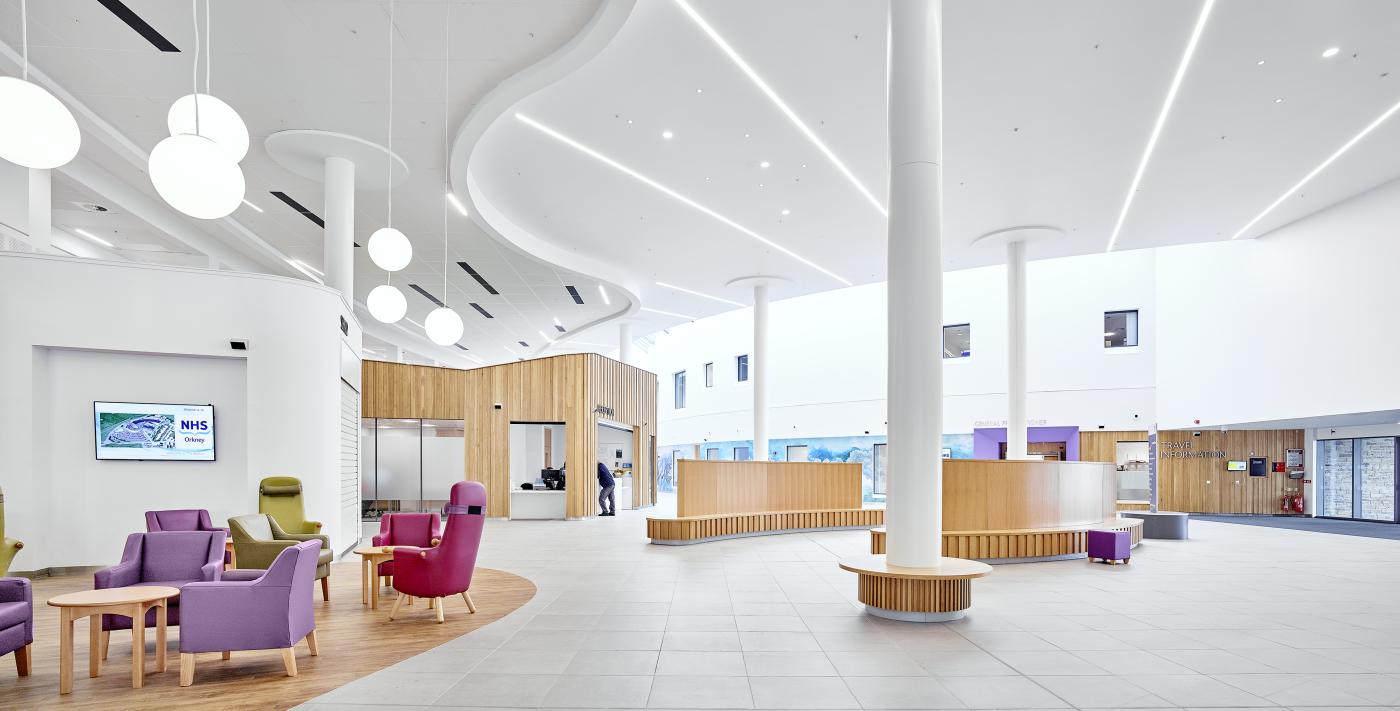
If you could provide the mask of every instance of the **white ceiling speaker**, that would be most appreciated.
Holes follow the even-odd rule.
[[[246,155],[249,145],[249,133],[245,123],[232,107],[217,97],[202,93],[198,95],[198,128],[196,132],[196,119],[195,94],[185,95],[175,101],[168,112],[167,123],[171,135],[188,134],[198,134],[211,140],[231,155],[234,162],[240,162]]]
[[[390,324],[396,323],[405,316],[407,308],[406,300],[403,294],[398,288],[388,284],[384,284],[375,287],[367,296],[366,305],[372,316],[377,320],[383,323]]]
[[[48,91],[37,85],[16,77],[0,76],[0,125],[0,157],[24,167],[39,169],[52,169],[66,164],[77,155],[81,143],[81,134],[75,119],[70,110]]]
[[[392,227],[385,227],[377,230],[372,234],[368,242],[368,251],[372,260],[377,266],[386,271],[393,272],[401,270],[408,265],[412,258],[413,250],[411,242],[400,230]]]
[[[459,341],[463,333],[464,327],[461,317],[452,309],[445,307],[438,307],[428,314],[424,322],[425,330],[430,340],[439,345],[446,346],[454,344]]]
[[[219,219],[231,214],[242,202],[245,192],[245,181],[241,169],[225,149],[204,136],[186,133],[163,139],[150,154],[149,174],[152,184],[163,199],[180,212],[199,219]]]

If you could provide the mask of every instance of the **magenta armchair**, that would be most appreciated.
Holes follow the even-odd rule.
[[[394,565],[393,586],[399,593],[389,617],[393,620],[406,596],[430,599],[430,608],[436,608],[437,623],[444,622],[443,598],[460,594],[471,613],[476,610],[468,591],[471,583],[485,519],[486,489],[479,481],[461,481],[452,485],[449,503],[443,508],[448,522],[439,545],[431,548],[395,548],[393,561]]]
[[[23,677],[30,675],[30,646],[33,641],[33,614],[31,582],[27,579],[15,577],[0,578],[0,655],[14,652],[18,676]]]
[[[151,533],[133,533],[128,536],[120,564],[94,572],[94,589],[102,589],[146,585],[161,585],[179,588],[186,583],[221,580],[226,535],[221,531],[168,531]],[[102,618],[102,657],[106,659],[110,630],[131,629],[132,620],[125,616],[107,614]],[[180,625],[181,598],[173,598],[168,602],[167,625]],[[155,608],[147,612],[146,626],[155,627]]]
[[[439,513],[396,513],[382,515],[379,533],[372,538],[372,546],[413,546],[425,548],[436,546],[441,539],[441,521]],[[380,576],[393,576],[393,561],[389,560],[380,564],[376,573]]]
[[[196,653],[222,652],[226,660],[232,651],[281,649],[286,676],[297,676],[294,645],[304,638],[313,657],[319,653],[315,631],[313,593],[321,541],[314,540],[295,544],[282,550],[265,571],[239,571],[239,580],[190,583],[182,586],[180,596],[184,617],[179,637],[181,660],[181,686],[190,686],[193,682]]]
[[[214,527],[207,509],[178,509],[176,510],[158,510],[145,512],[147,532],[175,531],[223,531],[228,538],[230,529],[223,527]],[[231,563],[231,552],[225,550],[223,562],[227,565]]]

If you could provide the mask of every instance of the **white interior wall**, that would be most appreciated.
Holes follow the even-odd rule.
[[[598,461],[605,463],[610,470],[615,469],[622,463],[633,462],[633,433],[629,431],[624,431],[610,427],[599,425],[598,429]],[[617,450],[622,450],[622,458],[614,456]]]
[[[219,481],[181,498],[180,506],[243,513],[257,511],[257,482],[265,476],[288,475],[302,479],[307,517],[322,521],[338,551],[353,544],[358,532],[340,530],[340,347],[344,341],[358,354],[361,334],[340,293],[309,282],[273,276],[3,252],[0,263],[0,393],[5,393],[5,407],[0,409],[0,448],[8,457],[0,477],[6,495],[7,534],[26,542],[13,567],[25,571],[61,565],[106,565],[116,562],[121,544],[110,539],[116,529],[143,530],[143,511],[176,504],[162,491],[183,491],[190,478],[179,468],[157,468],[154,463],[93,462],[86,479],[60,491],[50,486],[68,453],[56,451],[52,417],[63,415],[55,398],[87,397],[61,389],[72,359],[54,352],[98,351],[110,354],[147,354],[186,358],[236,358],[244,364],[246,415],[244,467],[236,472],[216,467],[202,470]],[[117,501],[87,497],[79,507],[76,492],[116,480],[140,485],[131,498]],[[140,395],[176,386],[183,377],[174,372],[162,375],[169,384],[123,383],[123,399],[154,401],[157,397]],[[92,453],[90,404],[80,423],[70,425],[86,433],[85,455]],[[231,444],[220,436],[218,457],[236,457]],[[231,351],[230,339],[247,339],[249,351]],[[348,338],[338,330],[342,316],[351,327]],[[73,544],[93,540],[93,550]]]

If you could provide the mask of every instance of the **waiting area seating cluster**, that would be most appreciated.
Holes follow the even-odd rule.
[[[217,652],[227,661],[235,651],[280,650],[286,676],[298,676],[295,647],[304,640],[311,655],[319,655],[314,590],[319,579],[323,602],[330,599],[328,580],[334,555],[329,537],[320,533],[322,523],[305,519],[300,481],[292,477],[269,477],[259,485],[259,513],[230,517],[227,528],[214,526],[207,508],[145,511],[146,531],[128,534],[119,563],[94,572],[92,589],[53,596],[46,604],[59,609],[59,693],[68,694],[73,690],[74,622],[89,618],[89,676],[97,678],[108,655],[111,631],[132,631],[132,687],[141,688],[144,682],[146,628],[155,629],[155,672],[166,671],[167,627],[179,627],[180,687],[194,683],[197,654]],[[426,598],[442,623],[444,598],[461,595],[471,613],[477,611],[468,593],[484,526],[486,494],[481,483],[462,481],[453,485],[442,518],[436,513],[388,514],[383,519],[372,549],[384,557],[375,570],[374,582],[390,582],[399,595],[394,607],[418,597]],[[34,630],[32,581],[21,577],[0,577],[0,654],[14,653],[19,677],[30,676]],[[20,542],[5,539],[4,576]],[[3,534],[3,508],[0,504],[0,538]]]

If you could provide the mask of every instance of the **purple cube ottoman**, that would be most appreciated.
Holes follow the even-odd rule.
[[[1131,558],[1131,543],[1129,531],[1099,530],[1090,530],[1086,532],[1087,538],[1087,556],[1090,561],[1100,559],[1106,562],[1122,561],[1126,564]]]

